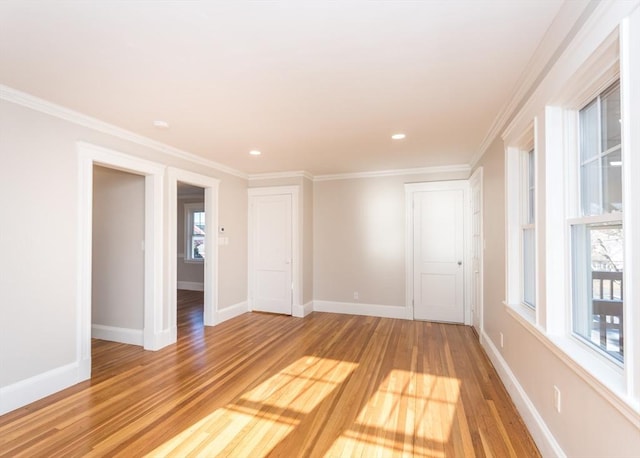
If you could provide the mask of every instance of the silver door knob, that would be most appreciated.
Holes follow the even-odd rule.
[[[459,267],[460,266],[462,265],[462,261],[458,261],[457,263]]]

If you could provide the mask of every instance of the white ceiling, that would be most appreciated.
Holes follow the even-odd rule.
[[[561,5],[563,0],[299,1],[166,1],[50,1],[0,1],[0,83],[248,173],[304,170],[316,175],[321,174],[399,169],[469,163],[510,95]],[[162,131],[151,125],[154,120],[168,121],[170,128]],[[391,133],[405,132],[406,140],[391,141]],[[263,151],[261,157],[248,156],[251,148]]]

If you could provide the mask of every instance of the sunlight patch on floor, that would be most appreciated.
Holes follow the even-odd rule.
[[[424,374],[415,374],[401,370],[392,370],[361,410],[354,424],[344,432],[334,443],[325,456],[386,456],[402,454],[409,456],[444,456],[442,447],[449,439],[455,417],[456,405],[460,399],[460,379]]]
[[[215,411],[179,434],[175,436],[146,456],[150,457],[171,456],[214,456],[238,453],[244,456],[263,456],[299,424],[303,416],[313,410],[333,389],[344,381],[357,367],[356,363],[309,356],[302,358],[247,392],[231,403]]]

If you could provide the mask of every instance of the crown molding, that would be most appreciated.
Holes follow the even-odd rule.
[[[471,171],[471,167],[466,164],[461,165],[440,166],[417,168],[401,169],[365,172],[346,173],[338,174],[317,175],[313,179],[314,182],[338,180],[350,179],[369,178],[426,174],[431,175],[435,174],[454,173],[462,173],[469,175]]]
[[[523,107],[550,70],[555,64],[577,34],[600,4],[599,0],[582,0],[564,3],[520,77],[506,104],[501,108],[480,145],[478,151],[471,159],[470,166],[474,168],[490,146]]]
[[[288,172],[275,172],[265,173],[249,174],[247,178],[249,181],[262,180],[276,179],[287,178],[297,178],[302,177],[310,180],[314,180],[314,176],[310,173],[306,171],[292,171]]]
[[[4,85],[0,85],[0,99],[38,111],[73,123],[88,128],[126,140],[144,147],[147,147],[171,156],[205,166],[236,177],[247,179],[247,174],[233,168],[157,141],[151,139],[97,119],[12,88]]]

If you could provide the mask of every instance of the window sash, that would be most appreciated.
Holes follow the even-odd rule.
[[[206,219],[206,216],[201,204],[185,204],[185,251],[185,259],[189,261],[195,261],[200,262],[204,260],[205,256]]]
[[[623,197],[622,192],[622,155],[619,122],[620,117],[619,82],[615,82],[578,112],[579,147],[576,156],[578,177],[577,188],[579,195],[577,217],[568,219],[570,239],[571,297],[571,333],[590,347],[620,364],[624,364],[623,319],[624,306],[622,297],[624,269],[623,256],[625,243],[622,228]],[[607,251],[615,250],[620,259],[610,265],[605,260],[613,255]],[[603,297],[606,283],[611,297]],[[621,231],[616,241],[614,236],[617,230]],[[619,291],[619,297],[614,297],[614,290]],[[618,100],[611,97],[617,92]]]
[[[572,287],[572,319],[571,328],[573,335],[618,363],[624,363],[624,342],[623,325],[624,303],[624,236],[622,220],[605,223],[582,223],[577,221],[570,225],[571,241]],[[594,241],[594,234],[599,237]],[[620,231],[618,236],[615,231]]]

